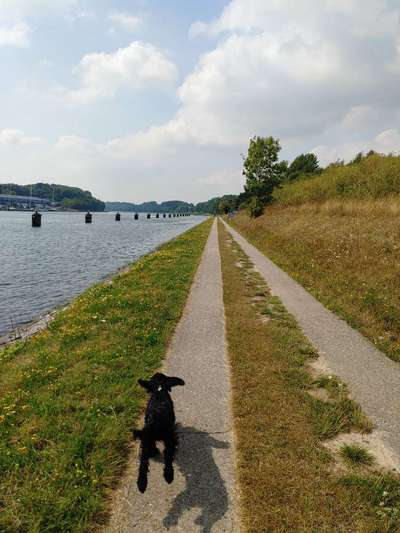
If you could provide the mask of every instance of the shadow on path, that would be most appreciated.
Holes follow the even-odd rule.
[[[180,518],[185,512],[197,508],[201,511],[194,523],[201,526],[203,533],[210,533],[213,525],[227,513],[229,503],[227,490],[217,465],[214,460],[212,450],[213,448],[222,449],[228,449],[231,445],[227,442],[218,440],[209,434],[199,432],[196,428],[188,427],[178,427],[179,437],[179,448],[175,460],[175,464],[185,478],[186,488],[177,496],[163,521],[164,527],[169,528],[177,525]]]

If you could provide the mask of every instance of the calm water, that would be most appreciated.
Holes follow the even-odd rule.
[[[162,243],[173,238],[205,219],[200,216],[147,220],[145,214],[140,214],[140,220],[135,222],[133,213],[122,213],[122,222],[116,223],[114,213],[93,213],[93,224],[84,224],[84,213],[43,213],[41,228],[31,228],[31,212],[0,212],[0,335],[12,329],[12,324],[16,326],[30,321],[46,311],[66,302],[92,284],[150,251]]]

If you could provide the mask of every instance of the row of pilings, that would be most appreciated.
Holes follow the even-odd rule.
[[[41,227],[42,218],[42,214],[36,211],[32,215],[32,227]],[[191,216],[191,213],[163,213],[161,218],[175,218],[186,217]],[[93,216],[91,212],[87,212],[84,219],[86,224],[92,223]],[[115,216],[115,221],[120,222],[121,220],[121,215],[118,211]],[[135,220],[139,220],[139,213],[135,213],[134,218]],[[155,216],[156,220],[160,218],[160,213],[156,213]],[[151,219],[152,216],[149,212],[146,216],[147,219]]]

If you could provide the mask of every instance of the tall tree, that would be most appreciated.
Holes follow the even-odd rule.
[[[220,198],[218,205],[218,213],[221,214],[227,214],[232,211],[236,210],[237,199],[237,195],[225,195]]]
[[[321,171],[318,160],[315,154],[311,153],[306,153],[298,156],[293,160],[288,169],[287,176],[288,180],[292,181],[297,179],[303,175],[310,175],[318,173]]]
[[[231,210],[232,208],[232,204],[226,199],[222,198],[219,203],[218,206],[218,213],[223,214],[228,214]]]
[[[287,162],[278,160],[281,147],[278,139],[271,137],[261,137],[257,136],[250,139],[247,157],[244,160],[243,176],[246,175],[245,192],[254,199],[250,202],[252,216],[259,216],[263,211],[264,206],[272,201],[274,188],[280,184],[287,171]]]

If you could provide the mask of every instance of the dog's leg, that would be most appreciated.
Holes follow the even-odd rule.
[[[141,493],[144,493],[146,490],[148,482],[149,458],[150,456],[151,446],[147,443],[145,438],[142,437],[140,462],[137,483],[138,488]]]
[[[167,483],[172,483],[174,478],[173,461],[177,445],[177,436],[174,429],[166,437],[164,440],[165,445],[164,454],[164,477]]]

